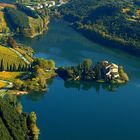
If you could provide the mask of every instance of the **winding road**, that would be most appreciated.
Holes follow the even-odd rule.
[[[1,89],[0,90],[0,97],[4,98],[3,97],[7,94],[6,93],[9,89],[13,88],[13,83],[5,80],[0,80],[0,82],[3,82],[7,84],[6,86]]]
[[[13,51],[26,63],[26,64],[30,65],[31,64],[21,53],[16,50],[12,48],[9,49]]]
[[[6,93],[9,89],[13,88],[13,83],[5,80],[0,80],[0,81],[5,83],[8,84],[4,87],[0,89],[0,97],[4,98],[3,97],[7,94]],[[9,49],[13,51],[27,64],[29,65],[32,63],[28,61],[21,53],[16,50],[12,48]],[[28,77],[30,75],[28,74],[29,75],[24,75],[22,79],[24,79]]]

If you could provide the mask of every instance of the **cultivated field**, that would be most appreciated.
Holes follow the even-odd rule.
[[[4,47],[0,45],[0,63],[3,58],[4,67],[6,68],[8,64],[9,65],[14,65],[12,64],[16,65],[17,68],[19,65],[19,64],[22,65],[26,65],[24,61],[13,51],[6,47]]]
[[[0,72],[0,79],[3,80],[12,81],[26,74],[25,72]],[[2,84],[1,82],[0,84]]]
[[[8,85],[7,84],[7,83],[0,81],[0,89]]]

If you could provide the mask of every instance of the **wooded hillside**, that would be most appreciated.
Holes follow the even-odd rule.
[[[66,20],[72,23],[73,27],[79,31],[83,33],[83,35],[84,35],[90,39],[106,45],[108,46],[117,47],[130,52],[134,52],[136,54],[140,54],[140,21],[139,23],[140,17],[140,9],[139,0],[99,0],[71,0],[69,3],[61,7],[60,8],[59,10]]]

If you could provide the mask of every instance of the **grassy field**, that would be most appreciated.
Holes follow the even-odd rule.
[[[7,83],[0,81],[0,89],[8,85],[7,84]]]
[[[0,33],[6,33],[10,31],[9,27],[8,26],[4,17],[4,14],[1,10],[0,13]]]
[[[25,72],[0,72],[0,80],[5,80],[12,81],[26,74]]]
[[[5,69],[7,66],[8,65],[6,64],[11,65],[15,64],[17,68],[19,64],[22,65],[26,65],[24,61],[13,51],[6,47],[4,47],[0,45],[0,62],[3,58],[4,64]]]

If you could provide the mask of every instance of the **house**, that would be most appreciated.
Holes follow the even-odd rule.
[[[118,69],[119,69],[118,65],[117,65],[113,63],[109,63],[108,61],[102,61],[101,64],[101,77],[104,79],[109,80],[117,78],[119,78],[119,73]]]
[[[59,3],[55,6],[60,7],[62,5],[67,3],[67,0],[59,0]]]
[[[48,1],[48,8],[55,6],[55,1]]]
[[[44,3],[45,7],[48,7],[49,6],[48,2],[46,2]]]
[[[35,10],[35,8],[31,6],[25,6],[27,7],[31,9],[31,10]]]
[[[35,6],[33,8],[39,9],[38,10],[43,8],[46,7],[50,8],[51,7],[55,6],[55,1],[45,1],[47,2],[39,3]]]
[[[35,7],[34,8],[38,9],[38,10],[43,8],[43,5],[39,4]]]

